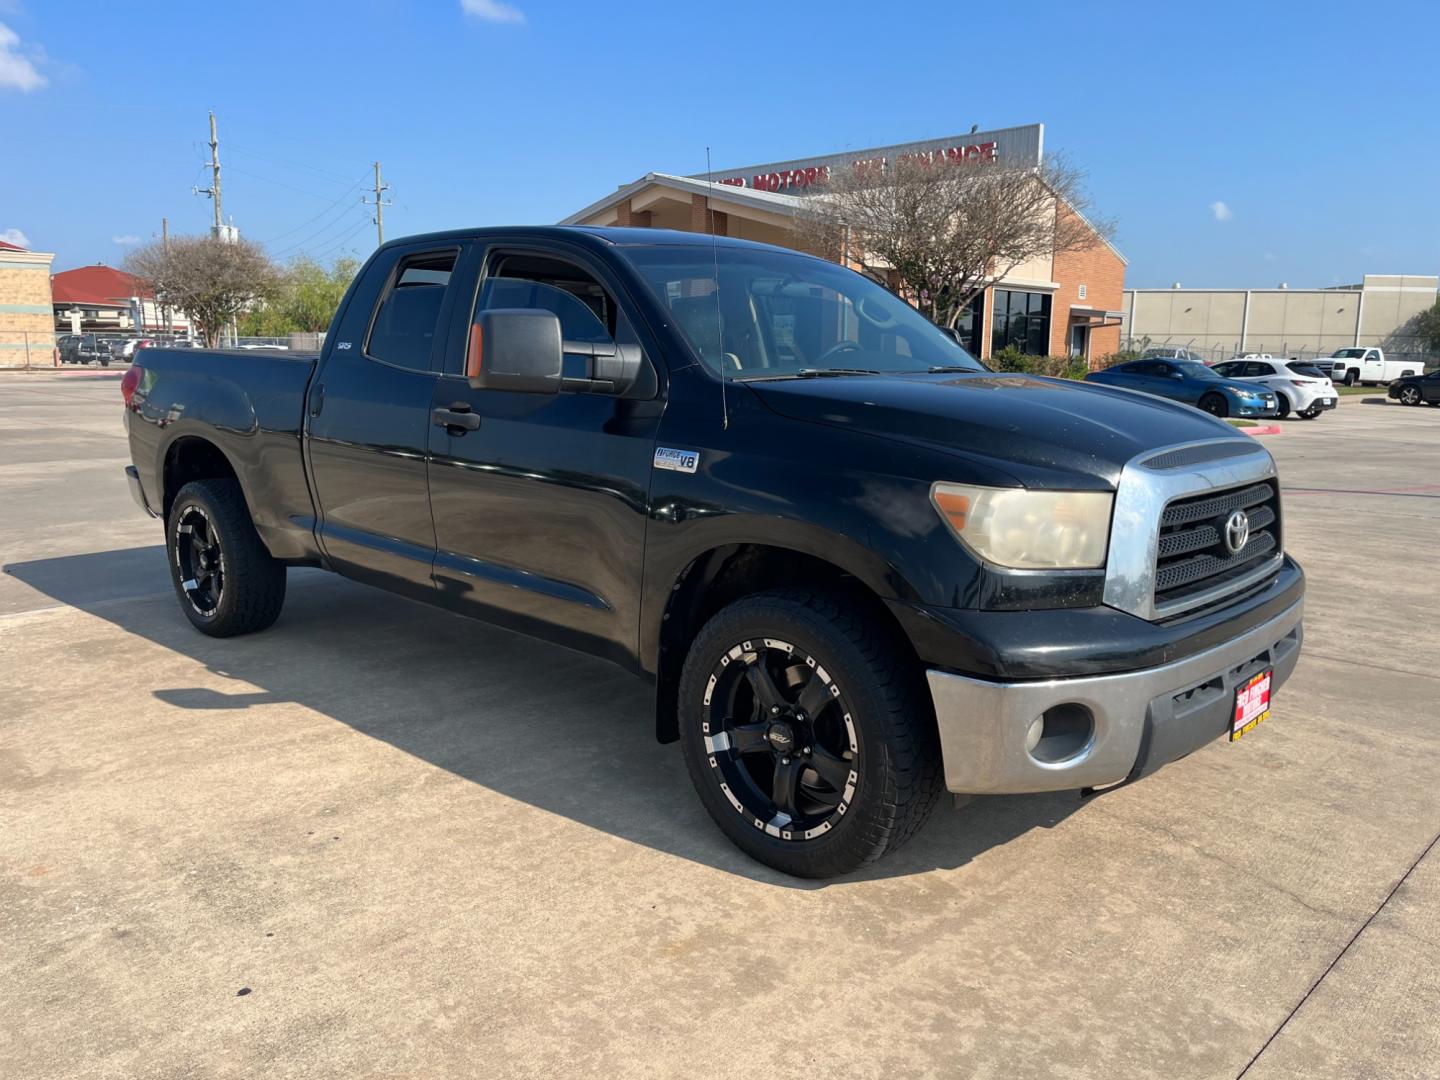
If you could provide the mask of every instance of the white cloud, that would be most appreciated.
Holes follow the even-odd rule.
[[[520,24],[525,22],[525,16],[520,10],[503,0],[460,0],[461,8],[465,13],[490,22],[501,23]]]
[[[133,234],[121,234],[112,236],[112,242],[121,246],[127,246],[141,243],[141,238]]]
[[[31,59],[19,52],[20,37],[4,23],[0,23],[0,89],[8,88],[28,92],[45,86],[47,81],[37,69]]]
[[[1229,221],[1233,215],[1231,210],[1225,202],[1216,200],[1209,205],[1215,220],[1219,222]]]
[[[19,229],[14,227],[0,230],[0,241],[23,248],[30,249],[30,242],[26,235]]]

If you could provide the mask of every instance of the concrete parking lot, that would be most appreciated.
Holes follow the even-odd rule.
[[[1409,409],[1353,396],[1317,422],[1290,421],[1270,440],[1287,490],[1288,545],[1310,573],[1306,652],[1268,722],[1235,746],[1220,741],[1139,784],[1083,803],[1073,795],[981,799],[941,812],[909,847],[862,876],[821,884],[787,879],[745,859],[720,836],[694,798],[677,749],[652,742],[650,692],[616,668],[313,572],[294,572],[283,618],[263,635],[220,642],[194,633],[174,605],[157,524],[139,515],[126,490],[117,373],[0,374],[0,1077],[422,1076],[947,1077],[1440,1077],[1440,572],[1440,409]]]

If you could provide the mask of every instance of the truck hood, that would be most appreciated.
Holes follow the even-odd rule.
[[[1143,451],[1180,443],[1229,438],[1247,438],[1228,425],[1192,408],[1148,395],[1090,383],[1013,374],[976,374],[854,376],[752,381],[747,384],[771,410],[788,417],[930,446],[979,458],[1023,482],[1052,487],[1054,474],[1078,474],[1114,487],[1125,464]]]

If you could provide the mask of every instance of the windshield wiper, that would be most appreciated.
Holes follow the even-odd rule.
[[[786,379],[878,375],[883,373],[878,369],[848,368],[803,368],[793,371],[751,376],[741,376],[742,381],[766,381]]]
[[[974,367],[955,365],[934,365],[927,368],[927,373],[935,374],[944,373],[983,373],[983,369]]]

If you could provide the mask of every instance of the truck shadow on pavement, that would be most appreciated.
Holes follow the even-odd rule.
[[[166,705],[222,721],[253,706],[296,703],[478,785],[629,841],[775,886],[812,890],[828,884],[791,878],[759,865],[733,848],[709,820],[694,793],[677,747],[653,739],[653,688],[608,663],[400,598],[318,571],[292,571],[285,609],[275,627],[257,635],[220,640],[196,633],[176,607],[161,545],[7,564],[3,571],[35,590],[202,664],[211,676],[236,682],[234,690],[204,686],[159,686],[147,691]],[[947,796],[925,829],[900,852],[840,881],[888,878],[957,867],[1035,828],[1051,828],[1082,805],[1075,792],[1050,795],[979,798],[954,811]]]

